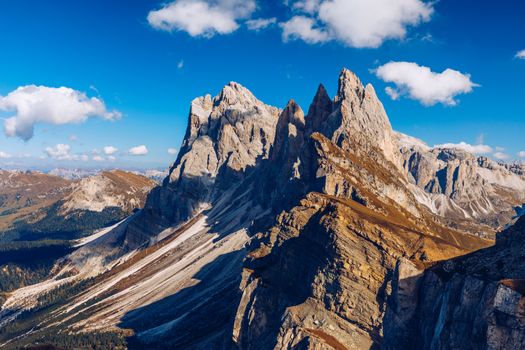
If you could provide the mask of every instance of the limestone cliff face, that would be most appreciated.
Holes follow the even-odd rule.
[[[401,348],[411,345],[411,325],[421,313],[419,308],[431,308],[435,301],[430,299],[414,305],[420,288],[427,288],[429,295],[446,295],[441,284],[422,287],[420,280],[426,267],[490,245],[492,241],[470,234],[492,229],[476,216],[491,220],[485,206],[503,202],[510,208],[514,203],[504,196],[502,182],[522,175],[460,151],[409,145],[392,128],[382,105],[371,86],[364,86],[351,71],[342,70],[337,95],[331,100],[323,86],[319,87],[307,114],[292,100],[282,111],[266,106],[240,85],[231,82],[216,98],[205,97],[194,100],[191,107],[188,130],[179,156],[163,185],[150,194],[145,210],[127,228],[126,243],[131,247],[143,244],[164,228],[183,222],[207,208],[215,214],[210,224],[215,231],[232,223],[250,223],[245,228],[251,237],[245,249],[242,270],[223,271],[235,281],[240,280],[239,289],[229,295],[227,304],[207,303],[187,314],[174,312],[172,330],[197,332],[191,325],[199,325],[200,338],[194,343],[187,339],[182,344],[175,337],[171,344],[192,347],[259,349],[336,349]],[[222,321],[229,326],[218,335],[216,330],[204,328],[208,314],[229,315]],[[429,330],[440,326],[427,319]],[[154,345],[155,341],[143,338],[143,345]],[[455,340],[445,339],[451,347]],[[157,326],[154,334],[165,328]],[[481,201],[487,196],[490,204]],[[461,214],[450,215],[455,210]]]
[[[398,265],[398,273],[395,277],[395,291],[388,305],[385,327],[385,349],[457,349],[466,347],[476,349],[522,349],[525,343],[525,267],[523,263],[525,238],[525,219],[521,218],[514,226],[499,234],[496,245],[462,257],[442,262],[423,272],[407,262]],[[402,269],[414,271],[410,274],[403,273]]]
[[[339,88],[333,100],[320,85],[306,116],[293,100],[281,111],[266,106],[237,84],[230,84],[215,98],[205,97],[193,101],[188,130],[179,158],[161,188],[150,195],[143,222],[172,224],[193,216],[205,204],[221,212],[218,202],[226,192],[229,199],[238,198],[229,205],[244,208],[243,220],[249,222],[251,213],[259,213],[248,228],[251,235],[244,262],[238,299],[226,308],[232,316],[230,333],[223,333],[220,343],[243,349],[341,349],[398,346],[389,340],[385,326],[394,323],[390,303],[397,298],[398,317],[407,322],[416,316],[416,310],[410,311],[412,294],[420,286],[413,282],[427,265],[488,246],[491,242],[469,234],[478,228],[473,216],[443,218],[436,214],[431,195],[442,195],[458,208],[488,183],[476,171],[480,166],[477,158],[468,154],[446,150],[410,149],[403,147],[372,87],[363,85],[353,73],[343,69],[339,78]],[[207,316],[193,313],[194,320]],[[405,323],[397,321],[401,330]]]
[[[341,73],[339,93],[333,102],[329,102],[324,88],[320,87],[306,117],[306,132],[301,151],[297,152],[300,176],[289,180],[290,185],[299,179],[304,182],[303,195],[293,206],[280,214],[272,227],[254,234],[245,263],[241,287],[243,294],[238,307],[233,330],[234,343],[242,349],[298,348],[303,349],[331,348],[340,349],[348,348],[365,349],[383,344],[383,323],[388,299],[392,292],[392,280],[398,259],[405,259],[421,266],[429,262],[459,255],[484,246],[490,242],[446,228],[415,197],[391,155],[386,141],[395,151],[392,131],[380,104],[372,99],[366,103],[367,93],[355,76],[346,70]],[[281,120],[289,120],[295,107],[291,104],[283,114]]]
[[[486,225],[494,230],[500,230],[520,213],[520,208],[525,201],[525,177],[521,171],[522,167],[518,165],[499,164],[485,157],[479,157],[458,149],[431,148],[418,142],[402,142],[408,138],[400,133],[397,134],[404,169],[410,180],[425,193],[418,195],[422,203],[426,204],[433,212],[443,217],[462,219],[470,219]]]
[[[193,217],[202,210],[210,206],[222,193],[233,185],[242,182],[260,161],[268,158],[274,141],[279,112],[277,108],[266,105],[255,98],[251,92],[239,84],[231,82],[215,97],[205,96],[192,100],[186,135],[177,158],[162,186],[156,188],[150,193],[144,209],[140,215],[130,226],[126,241],[132,247],[143,244],[148,241],[163,229],[172,225],[179,224]]]
[[[321,86],[311,106],[307,119],[311,132],[319,132],[323,134],[338,146],[345,150],[352,150],[360,155],[369,155],[381,152],[385,159],[397,166],[399,162],[397,144],[389,120],[381,102],[378,98],[372,85],[364,86],[356,75],[344,68],[340,74],[337,95],[331,102],[325,89]]]

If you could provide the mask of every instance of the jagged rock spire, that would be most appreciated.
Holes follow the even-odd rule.
[[[294,100],[290,100],[281,114],[277,123],[276,130],[275,139],[272,154],[272,159],[287,157],[282,152],[290,153],[289,147],[302,143],[304,138],[305,120],[304,113],[299,105]]]
[[[317,91],[315,96],[310,106],[306,120],[307,130],[311,133],[316,131],[320,131],[323,124],[331,113],[333,108],[333,104],[324,86],[320,84]]]
[[[398,158],[397,145],[390,122],[381,102],[379,100],[372,85],[369,84],[365,87],[354,73],[347,69],[343,69],[340,74],[338,92],[334,100],[334,114],[339,115],[340,125],[331,136],[333,141],[344,148],[350,148],[359,153],[367,154],[371,154],[379,152],[383,154],[387,160],[393,163],[396,167],[400,167]]]
[[[359,78],[351,71],[345,68],[343,68],[339,76],[338,92],[335,101],[337,102],[346,98],[353,98],[356,94],[358,98],[363,95],[364,88]]]

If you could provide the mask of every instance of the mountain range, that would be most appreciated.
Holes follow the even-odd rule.
[[[343,68],[334,98],[320,85],[306,113],[293,99],[282,109],[264,104],[242,85],[233,82],[226,85],[217,96],[204,96],[192,100],[186,133],[177,158],[161,185],[154,187],[148,180],[122,172],[105,173],[67,185],[65,179],[53,178],[40,190],[44,197],[29,204],[43,207],[54,201],[54,210],[65,219],[79,211],[101,212],[108,208],[120,208],[125,214],[91,235],[84,234],[74,249],[55,260],[49,274],[35,283],[4,292],[0,314],[0,347],[7,349],[45,343],[67,348],[89,348],[172,349],[454,349],[462,348],[487,349],[521,348],[525,344],[524,267],[525,219],[520,217],[525,201],[525,166],[501,163],[454,148],[430,147],[422,141],[395,131],[371,84],[364,85],[354,73]],[[7,202],[27,202],[26,196],[15,190]],[[107,185],[124,180],[123,186]]]

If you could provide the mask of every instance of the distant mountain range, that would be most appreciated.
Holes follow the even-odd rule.
[[[282,110],[259,101],[248,89],[232,81],[215,98],[208,95],[192,100],[187,129],[178,157],[160,187],[141,176],[117,171],[87,177],[75,182],[43,174],[30,175],[48,179],[28,182],[44,184],[32,202],[23,188],[13,191],[6,203],[25,203],[30,209],[24,212],[21,204],[8,204],[17,210],[9,215],[23,216],[32,230],[44,229],[49,212],[68,223],[80,212],[95,216],[112,207],[121,210],[104,217],[108,228],[96,231],[86,221],[76,220],[75,246],[55,259],[48,273],[4,294],[0,314],[0,346],[9,350],[36,343],[75,349],[89,343],[92,348],[175,349],[454,349],[467,345],[477,349],[520,349],[525,343],[523,303],[525,273],[524,242],[525,166],[502,164],[452,148],[432,148],[421,141],[394,131],[372,85],[364,85],[353,72],[345,69],[340,74],[337,95],[332,99],[321,85],[306,114],[293,100]],[[46,214],[34,214],[53,204]]]

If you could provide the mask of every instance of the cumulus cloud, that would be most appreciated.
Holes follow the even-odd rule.
[[[327,41],[330,39],[328,34],[321,29],[315,28],[316,24],[314,20],[311,18],[303,16],[295,16],[288,21],[281,24],[282,30],[283,30],[282,35],[283,40],[287,41],[291,39],[301,39],[306,42],[314,44]]]
[[[516,53],[515,57],[521,59],[525,59],[525,49],[523,50],[522,50]]]
[[[65,144],[56,144],[58,145],[52,147],[48,147],[45,149],[45,153],[51,158],[58,160],[63,160],[70,159],[71,155],[71,148],[69,145]]]
[[[101,162],[105,160],[102,156],[98,155],[95,155],[92,157],[93,161]]]
[[[439,103],[446,105],[453,106],[458,103],[455,97],[460,94],[468,93],[472,92],[473,88],[479,86],[471,81],[471,76],[452,69],[447,69],[440,73],[434,72],[428,67],[423,66],[410,62],[390,62],[375,69],[376,76],[386,82],[395,84],[397,88],[387,87],[386,92],[392,99],[397,99],[401,96],[407,95],[411,99],[417,100],[424,105],[429,106]]]
[[[5,152],[1,151],[0,152],[0,159],[4,159],[11,158],[11,155]]]
[[[35,124],[44,123],[55,125],[59,125],[75,123],[81,123],[92,117],[99,117],[106,120],[112,120],[119,119],[122,115],[117,111],[108,111],[103,101],[94,97],[90,98],[84,93],[65,87],[55,88],[43,86],[28,85],[20,87],[10,93],[6,96],[0,96],[0,111],[3,111],[14,114],[5,120],[4,125],[4,131],[7,137],[18,137],[26,141],[33,137]]]
[[[525,151],[520,151],[519,153],[518,151],[518,156],[522,158],[525,158]]]
[[[103,149],[104,154],[107,155],[112,155],[118,152],[118,148],[117,148],[113,146],[105,146]]]
[[[168,151],[168,154],[172,155],[176,155],[178,152],[179,151],[175,148],[168,148],[167,153]]]
[[[65,161],[65,160],[70,161],[85,161],[90,160],[88,156],[84,154],[76,154],[72,153],[70,145],[66,144],[58,144],[51,147],[46,147],[45,152],[49,158],[56,160]]]
[[[159,30],[170,31],[184,31],[193,36],[199,36],[209,38],[217,34],[228,34],[236,31],[239,27],[238,21],[249,17],[256,10],[256,4],[254,0],[177,0],[164,5],[161,9],[151,11],[148,15],[147,20],[152,27]]]
[[[503,152],[498,152],[500,151],[493,153],[493,157],[499,160],[505,160],[510,158],[510,155],[507,154]]]
[[[420,0],[302,0],[291,3],[292,9],[305,13],[308,17],[296,16],[286,23],[293,23],[288,26],[282,26],[284,30],[289,29],[292,24],[296,26],[301,25],[301,30],[295,30],[293,36],[282,34],[285,40],[291,38],[301,39],[309,43],[317,43],[330,40],[336,40],[348,46],[359,48],[377,48],[385,41],[391,39],[402,39],[406,37],[408,28],[430,20],[433,13],[433,3],[426,3]],[[312,41],[312,29],[318,38]]]
[[[483,144],[473,145],[467,143],[462,141],[463,142],[457,143],[447,143],[433,146],[435,147],[433,148],[442,148],[459,149],[474,154],[488,154],[493,152],[493,151],[492,147]]]
[[[246,21],[246,25],[249,30],[258,31],[269,27],[277,22],[277,20],[274,16],[274,18],[264,18],[254,19]]]
[[[141,156],[146,155],[148,154],[148,150],[146,146],[145,145],[141,145],[139,146],[133,147],[129,149],[129,154],[135,156]]]

